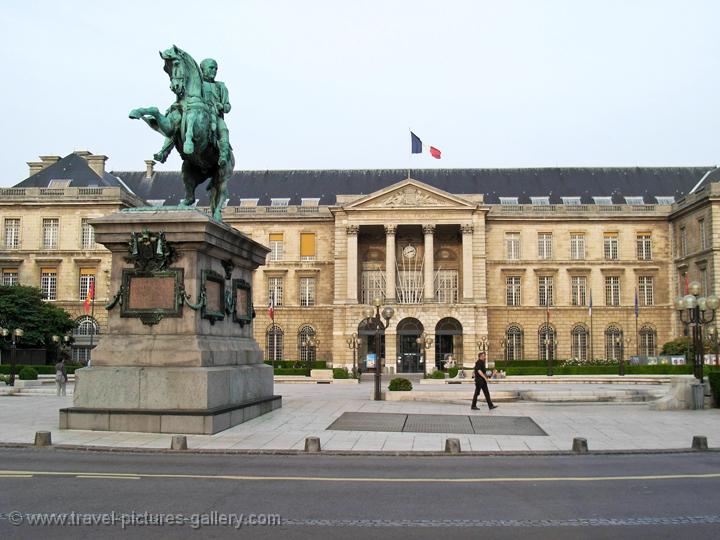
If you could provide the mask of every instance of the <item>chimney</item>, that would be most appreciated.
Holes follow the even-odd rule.
[[[108,158],[104,155],[96,155],[91,154],[83,156],[87,161],[90,167],[98,176],[102,178],[105,173],[105,163]]]
[[[145,160],[146,168],[146,173],[145,178],[149,179],[153,177],[154,171],[154,167],[155,161],[153,160]]]
[[[44,156],[39,156],[40,159],[44,166],[43,168],[50,167],[48,166],[52,165],[60,160],[62,158],[59,156],[51,155],[48,155]]]
[[[29,167],[29,176],[33,176],[41,171],[45,168],[45,164],[42,162],[26,162]]]
[[[73,152],[76,155],[83,157],[85,157],[89,155],[92,155],[91,152],[90,152],[86,150],[77,150]]]

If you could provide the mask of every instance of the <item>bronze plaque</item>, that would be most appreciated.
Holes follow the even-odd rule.
[[[251,315],[248,311],[249,302],[248,301],[248,289],[238,288],[236,290],[236,312],[238,317],[243,318],[249,317]]]
[[[223,288],[222,284],[211,280],[206,280],[206,286],[207,310],[212,312],[221,313],[224,311],[224,307]]]
[[[129,300],[127,308],[131,310],[149,310],[153,309],[174,310],[176,298],[175,289],[175,276],[160,276],[148,277],[132,276],[129,281]]]

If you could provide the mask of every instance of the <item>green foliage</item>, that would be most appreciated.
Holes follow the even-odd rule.
[[[17,377],[21,380],[37,380],[38,376],[37,370],[29,366],[24,366],[19,372]]]
[[[720,408],[720,371],[715,371],[708,374],[708,377],[716,408]]]
[[[264,363],[268,365],[272,365],[277,368],[282,368],[307,369],[307,363],[299,360],[286,360],[271,362],[273,361],[266,360]],[[325,361],[313,361],[310,369],[326,369],[327,367]]]
[[[350,377],[346,368],[333,368],[333,378],[336,379],[347,379]]]
[[[0,326],[11,329],[19,328],[23,329],[24,335],[17,345],[22,348],[39,348],[50,345],[49,336],[54,335],[62,336],[71,332],[75,326],[74,321],[66,311],[50,303],[43,301],[41,293],[38,288],[22,286],[0,286]]]
[[[274,375],[297,375],[304,376],[308,373],[306,368],[274,368]]]
[[[10,377],[7,375],[0,375],[0,383],[3,383],[8,386]]]
[[[437,370],[431,374],[430,378],[435,379],[445,379],[445,373],[441,371]]]
[[[390,381],[388,386],[388,390],[393,391],[411,391],[413,387],[411,381],[407,379],[403,378],[395,378]]]
[[[456,377],[459,371],[459,368],[457,367],[452,367],[448,369],[448,376],[449,378],[453,378]]]
[[[643,365],[630,365],[626,364],[625,369],[626,375],[680,375],[692,373],[692,366],[658,365],[653,366]],[[553,373],[556,375],[617,375],[620,367],[616,364],[608,366],[553,366]],[[547,367],[512,367],[507,369],[507,376],[522,376],[547,375]]]
[[[688,359],[692,359],[695,353],[691,337],[681,337],[665,343],[662,348],[661,354],[676,355],[683,355]],[[703,345],[703,349],[706,354],[714,351],[714,346],[710,341],[705,341]]]

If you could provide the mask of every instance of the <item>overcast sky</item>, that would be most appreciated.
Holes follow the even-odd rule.
[[[0,185],[13,185],[28,176],[26,163],[46,154],[63,156],[78,148],[109,156],[110,170],[140,170],[162,143],[161,136],[126,116],[131,108],[154,105],[164,110],[174,99],[157,52],[176,43],[198,61],[211,56],[219,62],[218,79],[227,83],[233,108],[227,119],[238,169],[405,168],[409,163],[409,129],[443,152],[441,160],[414,155],[412,167],[478,167],[712,165],[720,162],[720,40],[717,35],[720,1],[606,1],[316,0],[166,1],[50,1],[4,0],[0,12],[0,57],[4,73],[0,87],[2,110]],[[177,154],[159,169],[179,169]]]

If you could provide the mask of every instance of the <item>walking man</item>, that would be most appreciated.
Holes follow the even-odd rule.
[[[64,361],[63,359],[55,365],[55,369],[56,373],[55,378],[57,389],[57,396],[66,396],[66,384],[68,379]]]
[[[483,392],[486,402],[490,410],[497,408],[497,406],[492,403],[488,387],[488,382],[486,372],[486,356],[485,352],[480,352],[478,355],[478,359],[474,367],[473,373],[475,381],[475,390],[472,401],[471,410],[478,410],[477,401],[480,391]]]

